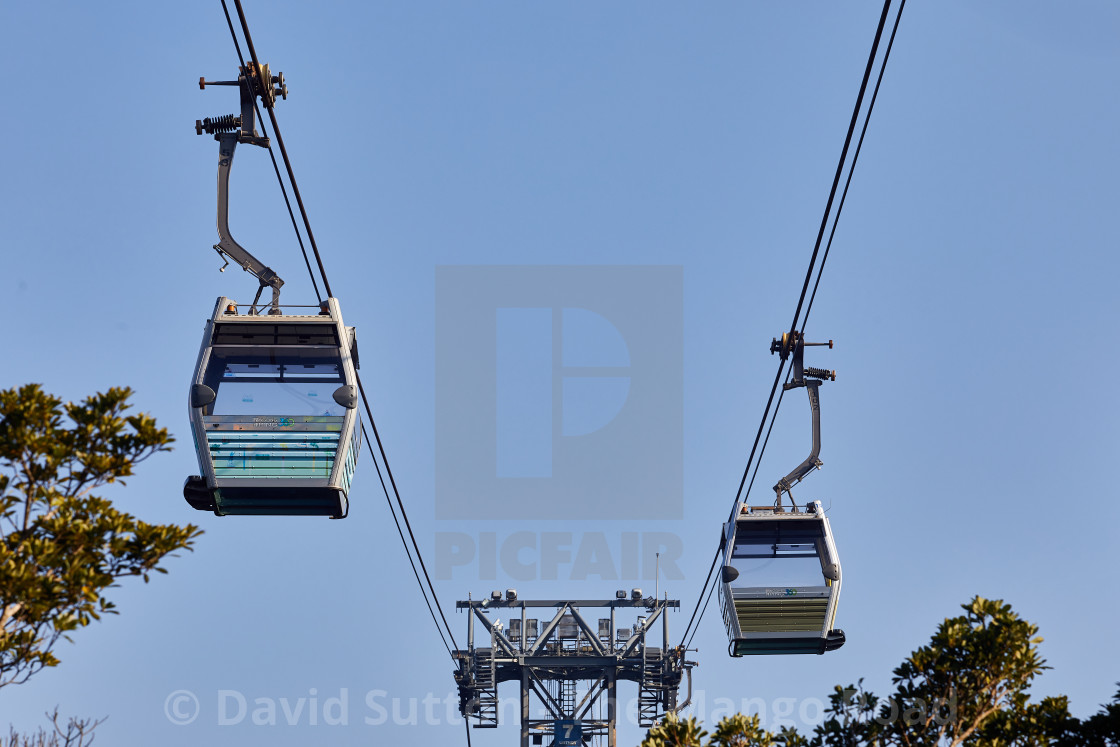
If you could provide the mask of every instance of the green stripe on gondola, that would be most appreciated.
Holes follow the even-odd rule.
[[[828,599],[737,599],[734,604],[741,632],[806,632],[819,631],[823,628],[828,604]]]

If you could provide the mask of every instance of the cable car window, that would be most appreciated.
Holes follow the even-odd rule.
[[[274,324],[225,322],[216,325],[212,345],[323,345],[337,348],[339,344],[337,332],[333,324]]]
[[[319,356],[313,361],[294,355],[228,355],[216,354],[210,362],[206,377],[208,385],[216,391],[216,400],[205,414],[224,415],[288,415],[341,416],[347,411],[333,399],[333,392],[344,383],[340,359],[336,356]]]
[[[777,556],[770,558],[732,558],[731,566],[739,572],[739,576],[731,583],[734,588],[789,587],[820,586],[826,585],[819,560],[815,555],[811,557],[787,557]]]
[[[785,527],[784,531],[760,531],[756,533],[742,533],[731,556],[731,565],[740,573],[733,585],[738,588],[773,586],[821,586],[826,584],[821,565],[816,538],[819,533],[815,530],[807,531]]]

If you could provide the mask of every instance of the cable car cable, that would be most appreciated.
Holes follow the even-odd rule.
[[[267,149],[269,153],[277,180],[280,187],[299,246],[309,274],[318,303],[322,303],[322,298],[314,274],[312,270],[303,239],[298,227],[287,191],[281,176],[275,155],[270,144]],[[225,0],[222,0],[223,10],[239,60],[241,67],[245,67],[244,57],[231,20]],[[254,99],[254,106],[263,136],[267,139],[268,133],[261,116],[259,107]]]
[[[896,35],[906,0],[901,0],[876,81],[853,156],[837,208],[830,232],[807,305],[801,322],[800,335],[804,333],[831,248],[858,160],[866,134],[885,70]],[[774,419],[772,419],[761,448],[759,459],[746,490],[746,496],[750,493],[771,433],[774,425]],[[775,406],[774,415],[775,419],[780,407],[786,390],[784,385]],[[792,372],[787,372],[786,379],[787,384]]]
[[[889,13],[891,0],[885,0],[884,4],[844,143],[805,278],[791,326],[791,332],[796,331],[825,231],[828,225],[837,191],[860,112]],[[866,132],[905,5],[905,0],[901,0],[875,84],[858,142],[848,169],[848,173],[835,216],[832,220],[832,227],[808,304],[805,308],[805,315],[800,328],[803,333],[814,300],[847,194]],[[784,357],[781,362],[769,395],[767,402],[729,518],[733,522],[740,497],[744,497],[744,485],[748,496],[755,477],[751,477],[750,487],[746,484],[760,439],[785,365]],[[723,548],[722,541],[715,554],[710,570],[682,639],[682,645],[688,636],[706,591],[710,602],[711,594],[707,589]],[[757,455],[760,463],[782,399],[778,398],[762,450]],[[754,463],[756,477],[759,465]]]
[[[698,630],[703,617],[714,593],[718,587],[718,584],[712,584],[711,589],[708,593],[703,608],[699,610],[699,614],[697,618],[695,608],[692,616],[697,620],[693,629],[691,618],[688,629],[686,628],[685,635],[688,639],[686,643],[682,637],[682,644],[686,649],[690,646]],[[771,420],[759,455],[759,459],[745,491],[748,496],[756,478],[762,459],[776,420],[776,416],[786,390],[784,386],[774,410],[774,416]],[[703,598],[712,574],[717,566],[723,549],[723,543],[721,542],[709,571],[709,576],[704,585],[701,592],[701,598]],[[791,371],[786,376],[786,382],[790,378]],[[688,634],[691,627],[691,635]],[[696,604],[699,605],[699,598]]]
[[[386,498],[387,503],[403,545],[405,546],[407,556],[427,607],[443,643],[449,654],[452,653],[439,622],[436,618],[427,594],[421,581],[411,554],[408,550],[408,545],[388,492],[379,463],[374,459],[374,464]],[[368,443],[369,439],[363,422],[362,427],[363,436]]]
[[[707,598],[697,620],[696,625],[693,629],[686,644],[682,639],[682,644],[686,650],[690,645],[691,647],[692,641],[699,630],[700,623],[710,603],[712,597],[718,587],[718,584],[713,584],[710,591],[708,593]]]
[[[805,311],[801,324],[800,333],[804,333],[831,248],[858,160],[866,135],[870,120],[897,32],[906,0],[901,0],[884,55],[857,143],[833,221],[829,236]],[[774,419],[772,419],[762,446],[759,457],[760,463],[774,425]],[[751,480],[745,489],[748,496],[758,472],[760,464],[756,464]],[[786,390],[784,385],[774,409],[775,419]],[[792,372],[787,372],[786,379],[787,384]]]
[[[803,335],[835,235],[837,225],[843,209],[859,155],[867,132],[869,120],[874,107],[905,4],[905,0],[901,0],[876,83],[852,161],[826,246],[801,325],[801,331]],[[700,623],[718,586],[713,584],[697,620],[696,625],[684,646],[689,647],[699,629]],[[772,419],[760,452],[759,461],[745,491],[748,496],[753,485],[774,424]],[[785,393],[784,386],[774,410],[775,419]],[[717,553],[709,573],[709,579],[717,564],[720,552]],[[707,579],[703,588],[707,588]]]
[[[703,585],[689,621],[681,640],[681,646],[685,646],[685,639],[689,637],[689,632],[692,628],[693,624],[700,609],[700,604],[708,588],[709,583],[720,558],[724,544],[721,537],[721,541],[716,552],[707,576]]]
[[[803,335],[829,253],[832,245],[836,230],[846,199],[870,121],[899,26],[902,14],[905,8],[906,0],[901,0],[888,41],[860,134],[854,153],[829,236],[809,301],[802,321],[801,330]]]
[[[781,375],[785,364],[784,360],[780,362],[779,369],[766,406],[763,415],[748,461],[747,467],[744,473],[742,481],[739,488],[739,493],[743,492],[743,486],[746,481],[756,450],[759,445],[759,441],[763,429],[766,425],[770,405],[773,400],[773,396],[778,384],[781,379]],[[705,581],[699,594],[688,624],[685,629],[682,639],[682,645],[684,645],[684,639],[688,637],[694,622],[698,625],[697,613],[703,614],[700,610],[700,602],[704,599],[707,588],[718,562],[723,549],[723,543],[721,538],[721,542],[714,556]],[[750,483],[745,490],[748,496],[752,486],[760,464],[771,431],[784,393],[784,388],[776,405],[773,415],[770,419],[770,427],[767,431],[767,435],[765,440],[762,445],[762,450],[759,454],[759,459],[755,466],[755,471]],[[733,510],[729,521],[734,519],[734,507]],[[736,495],[736,504],[738,506],[739,494]],[[786,380],[788,381],[789,375],[787,372]]]
[[[835,200],[851,144],[875,61],[892,0],[885,0],[858,94],[828,197],[824,213],[791,325],[790,332],[796,332],[802,309],[812,280],[816,262],[832,212],[832,207]],[[736,506],[740,499],[766,419],[784,369],[785,361],[783,357],[773,384],[751,453],[735,501]],[[729,520],[734,520],[735,509],[733,505]]]
[[[387,474],[411,540],[412,549],[420,563],[421,568],[447,634],[454,646],[458,646],[439,601],[425,564],[398,490],[366,395],[359,375],[357,381],[359,390]],[[273,106],[266,101],[266,109],[269,113],[290,184],[299,206],[305,229],[327,294],[333,297],[326,271],[312,231],[306,209],[294,176],[293,168],[281,135]],[[260,65],[240,0],[234,0],[242,30],[254,65],[259,71]],[[223,9],[233,32],[232,23],[225,0],[221,0]],[[403,532],[401,541],[405,543],[406,555],[409,551],[408,543],[404,541]],[[236,33],[233,33],[234,42],[237,47]],[[388,492],[383,483],[388,500]],[[424,587],[420,583],[422,592]],[[241,54],[238,46],[238,54]]]
[[[708,591],[708,587],[723,551],[724,545],[722,539],[714,556],[707,576],[699,595],[688,624],[682,637],[681,645],[687,648],[699,628],[699,624],[707,607],[711,597],[711,593],[717,588],[717,584],[712,584],[711,592]],[[759,460],[755,464],[755,468],[749,484],[747,485],[746,492],[748,496],[755,480],[764,453],[775,422],[777,413],[785,393],[784,387],[776,405],[767,430],[766,436],[763,441],[761,450],[759,453]],[[707,592],[707,599],[702,610],[700,608],[700,601],[705,598]],[[766,423],[765,418],[760,425],[760,430]],[[786,380],[788,381],[790,373],[787,373]],[[756,436],[755,446],[757,447],[758,443]],[[731,517],[734,518],[734,509]],[[779,372],[779,377],[781,373],[781,366]],[[738,497],[735,504],[738,505]],[[692,635],[688,635],[691,629]],[[688,643],[684,643],[687,637]],[[696,627],[693,627],[694,620]],[[748,471],[750,466],[748,462]]]
[[[440,604],[414,534],[388,461],[361,379],[360,374],[357,378],[359,391],[380,453],[391,485],[415,551],[437,609],[453,645],[459,649],[449,624]]]
[[[863,100],[875,61],[892,0],[885,0],[856,101],[845,138],[841,154],[836,170],[809,265],[790,329],[791,333],[797,329],[798,322],[812,276],[817,256],[820,249],[840,180],[862,106]],[[239,4],[241,0],[234,0]]]
[[[840,216],[842,212],[854,173],[854,169],[859,157],[877,97],[897,32],[905,5],[905,0],[901,0],[880,68],[869,104],[867,113],[864,118],[863,126],[856,147],[837,209],[836,215],[832,222],[832,226],[821,262],[809,301],[805,309],[805,315],[802,321],[801,332],[804,332],[824,269],[833,241]],[[784,387],[775,407],[774,414],[759,456],[759,464],[755,464],[755,469],[750,482],[746,489],[746,495],[749,495],[758,471],[759,466],[767,444],[785,391]],[[696,620],[696,627],[686,645],[690,645],[694,637],[716,587],[713,585],[712,592],[708,592],[707,599],[697,619],[696,614],[696,609],[694,608],[693,616]],[[696,604],[699,606],[699,597],[703,598],[712,574],[717,564],[722,547],[722,543],[714,558],[704,585]],[[684,633],[687,637],[692,625],[692,618],[690,618],[689,625]],[[790,375],[787,373],[787,382]],[[748,470],[751,465],[748,461]]]
[[[327,296],[334,297],[310,224],[306,209],[301,196],[278,124],[273,105],[267,102],[265,107],[269,114],[293,192],[299,207],[305,230],[319,269]],[[253,64],[259,70],[260,66],[258,57],[252,39],[242,5],[240,0],[234,0],[245,40],[248,47]],[[226,8],[226,1],[222,0],[223,8]]]

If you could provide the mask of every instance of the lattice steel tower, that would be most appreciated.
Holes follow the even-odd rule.
[[[456,609],[467,610],[467,649],[454,651],[461,713],[481,728],[497,728],[499,716],[498,684],[512,680],[520,683],[521,747],[532,745],[563,747],[590,745],[616,746],[617,684],[621,679],[638,683],[638,724],[648,728],[669,711],[678,710],[677,697],[683,674],[687,674],[691,691],[691,669],[696,663],[685,660],[682,647],[669,648],[667,609],[681,607],[678,600],[643,598],[640,589],[618,592],[614,600],[519,600],[515,590],[493,591],[488,599],[457,601]],[[598,617],[594,628],[579,609],[609,610],[609,617]],[[647,646],[647,636],[653,634],[660,617],[661,647]],[[531,609],[553,610],[551,618],[529,617]],[[623,610],[625,627],[617,627],[616,611]],[[544,717],[532,718],[531,700],[537,700],[536,713]],[[476,619],[482,626],[481,636],[476,637]],[[499,610],[509,610],[503,622]]]

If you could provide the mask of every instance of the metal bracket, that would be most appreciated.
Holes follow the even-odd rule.
[[[796,506],[791,491],[792,487],[798,483],[814,470],[819,468],[824,464],[818,457],[820,450],[820,411],[819,386],[826,380],[835,381],[835,371],[804,366],[804,347],[809,346],[827,346],[831,349],[833,345],[832,339],[825,343],[807,343],[799,332],[784,333],[781,342],[774,338],[771,345],[771,353],[780,352],[783,360],[792,352],[793,356],[793,371],[791,380],[782,387],[786,391],[801,387],[806,387],[811,411],[812,423],[812,444],[810,453],[807,458],[773,487],[776,494],[775,506],[781,507],[783,494],[788,495],[792,506],[796,512]]]
[[[196,134],[212,134],[219,144],[217,226],[220,242],[213,247],[225,261],[221,271],[232,261],[257,278],[260,284],[248,313],[258,314],[257,304],[265,287],[272,288],[269,314],[280,315],[279,294],[283,281],[272,269],[265,265],[232,238],[228,223],[229,191],[229,176],[236,147],[240,142],[266,148],[270,147],[269,139],[258,134],[256,128],[256,97],[260,96],[267,106],[272,106],[277,95],[286,99],[287,90],[282,73],[272,77],[266,64],[258,69],[253,62],[241,68],[237,81],[210,81],[200,78],[200,88],[204,89],[208,85],[238,86],[240,93],[241,116],[227,115],[195,121]]]
[[[200,89],[204,90],[208,86],[238,86],[240,93],[241,116],[227,115],[195,121],[196,134],[213,134],[216,140],[223,133],[239,130],[239,142],[269,147],[270,141],[256,132],[256,111],[255,100],[259,96],[267,108],[273,108],[277,95],[286,100],[288,91],[282,71],[273,77],[267,64],[261,64],[259,70],[252,61],[245,66],[239,68],[240,75],[236,81],[206,81],[204,77],[199,79]]]

